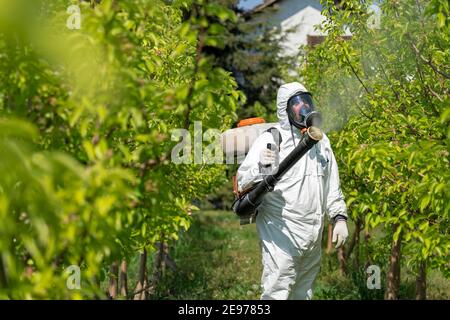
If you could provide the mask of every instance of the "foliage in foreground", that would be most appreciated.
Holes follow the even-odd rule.
[[[202,121],[203,128],[227,129],[235,119],[234,111],[242,99],[233,78],[222,69],[214,67],[202,54],[199,39],[208,41],[209,36],[204,30],[204,16],[217,16],[220,22],[235,18],[233,12],[201,1],[175,1],[171,4],[158,0],[101,1],[98,5],[71,1],[81,9],[81,27],[78,31],[66,28],[68,1],[35,1],[15,0],[1,2],[0,14],[0,298],[81,298],[104,297],[99,285],[109,264],[137,253],[154,250],[155,244],[177,238],[179,231],[189,228],[193,199],[201,196],[223,181],[224,166],[220,165],[175,165],[170,162],[171,149],[176,142],[171,141],[171,130],[178,127],[192,130],[194,121]],[[81,267],[81,290],[67,290],[65,271],[70,264]],[[196,15],[184,16],[189,5],[197,8]],[[146,281],[145,273],[140,281],[142,287]]]

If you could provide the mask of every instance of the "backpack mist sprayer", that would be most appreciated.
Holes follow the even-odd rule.
[[[304,135],[304,137],[298,145],[294,149],[279,165],[277,170],[273,174],[267,175],[263,178],[263,180],[251,188],[237,195],[237,197],[232,206],[233,211],[241,218],[241,224],[252,223],[257,215],[257,208],[261,203],[265,194],[274,190],[274,188],[277,183],[288,170],[295,164],[319,141],[323,138],[323,133],[318,127],[309,127]]]

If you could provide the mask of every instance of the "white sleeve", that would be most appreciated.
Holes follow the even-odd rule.
[[[327,197],[326,201],[327,211],[330,218],[331,219],[338,215],[341,215],[347,217],[347,210],[344,196],[341,190],[340,186],[340,182],[338,168],[336,160],[333,152],[330,146],[330,165],[329,176],[327,180]]]
[[[259,159],[260,153],[263,149],[267,148],[267,143],[272,143],[273,139],[272,134],[265,132],[255,140],[250,149],[244,160],[240,166],[237,172],[237,176],[238,188],[239,192],[248,188],[253,184],[258,182],[262,180],[262,176],[260,172],[259,163]]]

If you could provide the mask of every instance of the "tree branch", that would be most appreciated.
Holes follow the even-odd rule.
[[[423,56],[419,50],[415,45],[416,44],[412,44],[412,46],[414,50],[420,58],[430,66],[435,72],[448,79],[450,79],[450,75],[438,69],[432,62],[431,57],[428,59],[427,59]]]
[[[351,63],[346,54],[344,54],[345,59],[350,67],[352,71],[352,72],[356,77],[357,79],[363,87],[365,89],[366,93],[372,96],[372,94],[365,85],[362,80],[359,76],[358,74]]]

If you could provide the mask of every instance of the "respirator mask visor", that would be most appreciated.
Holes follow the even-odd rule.
[[[287,112],[290,123],[296,127],[300,129],[307,128],[311,126],[315,126],[319,127],[322,121],[320,113],[316,111],[312,98],[311,94],[307,93],[299,93],[289,98],[287,105]]]

